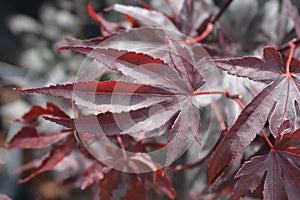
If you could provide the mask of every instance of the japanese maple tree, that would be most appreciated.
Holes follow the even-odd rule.
[[[123,76],[118,80],[101,80],[97,67],[89,69],[89,78],[69,83],[52,85],[43,87],[17,90],[25,94],[36,93],[61,98],[70,103],[76,115],[72,116],[55,104],[48,102],[45,108],[37,105],[17,120],[24,125],[7,144],[9,148],[37,149],[50,148],[49,154],[24,165],[16,173],[32,170],[30,174],[18,182],[22,183],[27,182],[39,174],[66,164],[68,159],[80,158],[89,166],[70,174],[62,183],[85,189],[93,185],[92,193],[100,199],[154,199],[158,198],[179,199],[215,199],[222,198],[237,199],[249,195],[255,198],[278,200],[290,199],[295,200],[300,197],[300,63],[299,55],[300,33],[300,19],[297,7],[289,0],[269,0],[262,4],[251,2],[266,11],[271,3],[278,5],[278,16],[289,21],[293,28],[288,27],[272,18],[272,25],[277,26],[277,34],[283,37],[267,38],[264,20],[271,20],[259,11],[251,23],[244,25],[256,31],[254,36],[256,40],[242,36],[235,38],[236,27],[229,28],[230,18],[237,14],[234,10],[241,6],[238,1],[228,0],[218,6],[212,1],[181,0],[183,1],[165,0],[171,12],[165,12],[140,1],[136,1],[137,6],[116,4],[106,10],[119,12],[124,16],[124,20],[119,22],[110,22],[94,10],[92,4],[88,4],[89,15],[100,24],[101,37],[85,40],[66,38],[67,44],[57,49],[63,51],[70,50],[81,54],[104,68],[107,72]],[[41,117],[48,122],[60,125],[62,130],[48,133],[40,132],[38,124]],[[189,159],[188,155],[198,155],[190,146],[204,149],[205,155],[198,160]],[[188,182],[184,192],[180,191],[177,178],[182,175]],[[214,126],[210,127],[209,117],[217,121],[217,132]],[[153,156],[152,152],[159,152],[159,159]],[[191,185],[202,185],[190,191]],[[215,80],[223,80],[223,85]],[[196,169],[195,175],[189,172]],[[262,56],[253,56],[254,53]]]

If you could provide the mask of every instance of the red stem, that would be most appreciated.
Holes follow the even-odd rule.
[[[227,91],[203,91],[199,92],[194,92],[194,95],[202,95],[221,94],[226,95],[226,97],[233,99],[240,107],[244,108],[244,105],[240,99],[242,98],[242,96],[238,94],[236,94],[234,95]],[[222,130],[223,131],[227,130],[224,120],[223,120],[219,111],[215,103],[213,101],[212,103],[212,107],[215,113],[217,119],[219,123]]]
[[[197,37],[196,38],[188,39],[185,41],[185,44],[193,44],[201,41],[205,39],[212,31],[214,27],[214,24],[212,23],[208,23],[205,30]]]
[[[292,76],[290,74],[290,66],[292,58],[295,48],[295,45],[292,41],[290,44],[289,42],[290,50],[288,56],[288,58],[286,64],[286,73],[288,76]]]
[[[230,92],[226,91],[202,91],[200,92],[194,92],[194,95],[202,95],[217,94],[221,94],[225,95],[230,98],[234,99],[236,103],[237,103],[243,110],[245,107],[244,103],[240,100],[241,98],[241,96],[239,95],[232,95]],[[270,148],[273,149],[274,149],[274,147],[270,141],[267,136],[264,132],[265,131],[262,131],[260,132],[262,136],[267,143]],[[290,54],[292,54],[294,49],[292,49],[292,48],[296,46],[291,45],[291,49],[289,56],[288,62],[290,59],[291,61]]]
[[[270,148],[270,149],[274,149],[274,148],[273,144],[272,144],[267,136],[264,131],[260,131],[260,133]]]
[[[222,94],[227,96],[228,94],[228,92],[226,91],[202,91],[198,92],[194,92],[193,95],[197,96],[195,95],[203,95],[218,94]]]
[[[241,100],[236,98],[234,99],[237,104],[242,108],[246,107],[245,106]]]
[[[201,91],[199,92],[194,92],[193,95],[204,95],[219,94],[226,95],[228,97],[234,99],[241,99],[242,97],[241,95],[237,94],[231,94],[230,92],[226,91]]]
[[[117,135],[117,140],[122,150],[122,153],[124,157],[124,160],[127,160],[127,156],[126,152],[122,139],[120,135]]]
[[[214,26],[215,24],[232,2],[234,0],[227,0],[227,1],[222,7],[218,13],[213,19],[210,23],[207,24],[205,29],[200,35],[195,38],[191,39],[187,39],[185,42],[185,44],[191,44],[199,42],[203,40],[211,33],[214,28]]]
[[[280,52],[284,52],[290,49],[290,44],[293,43],[297,48],[300,44],[300,38],[295,38],[291,40],[285,44],[280,48],[277,50]]]
[[[100,24],[103,25],[103,20],[101,16],[96,13],[93,9],[92,4],[90,1],[88,4],[88,11],[90,16]]]

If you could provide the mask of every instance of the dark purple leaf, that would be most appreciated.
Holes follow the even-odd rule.
[[[235,75],[241,77],[245,77],[257,81],[273,81],[285,72],[284,66],[280,55],[274,48],[270,47],[266,47],[264,50],[264,59],[260,59],[255,57],[247,57],[235,58],[223,59],[213,60],[216,66],[225,71],[226,71],[230,74]]]
[[[177,113],[181,110],[178,102],[165,102],[167,103],[155,105],[151,107],[144,108],[134,111],[119,113],[113,113],[109,112],[101,114],[95,115],[90,115],[73,119],[65,119],[45,118],[56,123],[72,129],[76,129],[77,131],[82,133],[87,132],[100,135],[105,134],[105,135],[128,134],[139,134],[144,131],[147,132],[154,130],[161,127],[166,123]]]
[[[88,82],[81,82],[62,85],[58,85],[40,88],[30,89],[26,90],[22,90],[22,92],[29,93],[38,93],[50,95],[72,100],[79,106],[83,106],[95,111],[103,113],[110,111],[115,113],[126,112],[142,108],[147,107],[167,101],[171,101],[177,98],[175,94],[166,90],[145,85],[119,81],[110,81],[102,82],[90,81]]]
[[[248,78],[253,80],[266,81],[273,81],[255,97],[243,110],[234,124],[223,139],[214,153],[209,165],[209,182],[211,183],[226,165],[237,155],[243,152],[246,147],[251,143],[256,136],[263,128],[266,122],[269,121],[271,130],[274,136],[278,136],[278,131],[281,124],[286,120],[290,120],[291,128],[292,131],[297,128],[296,119],[297,119],[295,102],[300,102],[299,64],[298,67],[292,65],[287,67],[284,65],[280,55],[275,49],[269,47],[264,49],[264,60],[252,57],[215,60],[215,64],[220,68],[227,71],[231,74]]]
[[[38,134],[37,129],[34,127],[24,127],[10,140],[9,144],[9,148],[23,148],[27,149],[44,148],[49,146],[65,138],[69,135],[73,133],[73,130],[67,130],[57,133],[50,133],[52,134],[42,136]]]
[[[56,105],[48,101],[47,106],[45,109],[40,106],[33,106],[30,111],[26,113],[20,118],[15,121],[30,123],[36,122],[38,117],[45,115],[50,115],[55,117],[68,118],[70,117],[62,110]],[[19,89],[17,89],[20,91],[23,91]]]
[[[84,54],[89,57],[95,59],[100,63],[104,64],[108,68],[112,70],[118,71],[127,76],[137,81],[146,85],[168,89],[172,91],[186,91],[187,87],[184,81],[179,77],[178,77],[177,73],[161,60],[145,54],[125,51],[124,50],[110,49],[99,48],[86,46],[64,46],[59,49],[62,50],[72,50]]]
[[[30,180],[36,176],[37,175],[43,172],[51,169],[54,167],[66,157],[70,154],[76,145],[76,141],[74,137],[67,137],[65,141],[57,145],[53,148],[48,156],[44,159],[39,167],[35,169],[35,171],[25,178],[19,181],[19,183],[24,183]]]
[[[199,110],[190,102],[188,101],[183,104],[182,105],[182,109],[180,113],[176,119],[170,131],[169,135],[167,148],[168,148],[167,152],[167,156],[166,165],[170,165],[180,154],[183,150],[183,149],[188,147],[189,143],[191,142],[191,138],[188,137],[190,136],[194,136],[194,137],[199,144],[200,144],[200,115]],[[190,134],[186,134],[187,131]]]
[[[172,60],[172,65],[173,63],[174,67],[179,73],[185,81],[186,83],[190,83],[189,88],[192,87],[194,91],[195,90],[196,90],[204,84],[204,79],[201,74],[202,71],[203,73],[203,69],[195,64],[194,58],[192,56],[184,45],[182,41],[178,41],[171,39],[169,39],[170,52],[170,56]]]
[[[263,180],[264,183],[264,189],[263,193],[264,199],[269,200],[294,199],[298,198],[300,194],[300,169],[299,171],[300,163],[300,140],[293,142],[292,146],[289,146],[291,141],[295,138],[299,138],[300,132],[300,129],[292,133],[285,134],[275,141],[275,148],[270,151],[268,155],[256,156],[244,164],[234,178],[239,178],[234,188],[233,193],[230,199],[233,200],[237,200],[255,190]]]

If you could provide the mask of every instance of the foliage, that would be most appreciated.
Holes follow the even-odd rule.
[[[244,9],[240,1],[227,0],[220,8],[211,1],[183,0],[182,4],[172,0],[165,0],[171,11],[167,13],[138,0],[139,6],[131,6],[116,4],[108,9],[121,13],[124,17],[124,21],[110,22],[94,11],[91,4],[88,5],[89,15],[99,23],[102,37],[83,40],[67,38],[68,44],[58,50],[72,50],[92,59],[112,73],[118,73],[123,76],[121,80],[100,81],[97,69],[90,68],[91,78],[74,82],[30,89],[17,89],[24,93],[38,93],[62,98],[70,102],[78,115],[72,117],[55,104],[48,102],[46,108],[36,105],[27,113],[17,120],[25,126],[9,141],[9,148],[37,149],[51,147],[49,154],[23,166],[18,172],[34,169],[31,174],[20,180],[20,184],[26,182],[43,172],[53,169],[65,162],[67,158],[74,159],[79,156],[90,167],[70,173],[63,169],[69,176],[65,182],[72,180],[69,184],[84,189],[93,184],[96,189],[92,190],[101,199],[150,199],[157,193],[169,198],[215,199],[222,198],[237,199],[249,195],[258,198],[279,200],[286,199],[293,200],[300,196],[300,122],[299,117],[300,93],[299,26],[300,19],[297,8],[290,0],[268,0],[263,3],[256,1],[246,1],[248,5],[258,8],[241,27],[241,21],[232,22],[238,8]],[[107,156],[104,161],[98,158],[90,148],[86,146],[87,141],[102,141],[104,137],[120,148],[121,152],[104,145]],[[179,192],[175,177],[184,172],[188,178],[190,169],[197,169],[196,179],[189,179],[189,184],[202,186],[193,191]],[[198,142],[193,146],[201,146],[206,153],[201,159],[191,164],[186,161],[187,155],[180,156],[190,144],[191,138]],[[42,133],[38,130],[39,117],[63,126],[60,132]],[[155,150],[164,150],[166,158],[162,164],[146,154]],[[219,131],[207,130],[209,111],[214,114]],[[274,15],[279,16],[281,21],[268,15],[270,5],[279,7]],[[145,46],[141,48],[131,48],[130,43],[140,39]],[[117,36],[122,36],[121,44],[110,45],[110,40]],[[148,48],[156,36],[163,45]],[[251,30],[253,35],[249,39],[246,31],[238,34],[237,28]],[[223,90],[216,81],[218,74],[224,82]],[[278,32],[270,33],[271,29],[266,29],[266,23],[275,28]],[[214,65],[218,68],[212,76],[210,72]],[[262,49],[263,53],[261,57],[253,55]],[[207,95],[212,96],[208,103],[204,102]],[[294,25],[288,27],[284,21]],[[94,111],[87,114],[84,109]],[[157,27],[150,30],[144,27]],[[226,97],[226,106],[222,103]],[[101,46],[105,42],[109,46]],[[194,156],[195,151],[189,149]]]

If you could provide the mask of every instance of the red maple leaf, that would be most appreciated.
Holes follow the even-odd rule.
[[[112,49],[105,49],[100,47],[75,45],[61,47],[60,49],[70,49],[87,55],[112,70],[118,71],[131,78],[139,83],[133,83],[121,81],[113,81],[99,82],[93,81],[76,83],[24,90],[25,93],[39,93],[51,95],[73,100],[75,104],[86,107],[92,110],[100,112],[100,114],[94,115],[89,115],[73,119],[51,118],[47,119],[69,128],[76,129],[81,133],[88,132],[94,134],[105,134],[109,136],[119,134],[129,134],[136,135],[142,132],[149,132],[164,128],[167,123],[172,125],[169,136],[169,141],[166,164],[170,165],[180,153],[187,143],[189,135],[193,135],[198,142],[200,142],[200,114],[199,109],[193,102],[193,97],[197,95],[195,91],[204,85],[203,71],[205,63],[201,60],[195,65],[189,51],[182,42],[169,38],[169,62],[167,63],[146,53],[139,53],[122,50]]]
[[[106,166],[97,161],[94,162],[84,173],[85,178],[81,188],[84,189],[92,184],[96,183],[99,188],[99,193],[98,195],[100,199],[113,199],[113,194],[114,190],[122,187],[126,190],[120,195],[120,199],[137,199],[135,198],[147,199],[148,197],[146,190],[148,183],[149,182],[153,184],[154,189],[164,194],[170,198],[170,199],[174,199],[176,195],[171,182],[166,174],[163,175],[162,170],[156,170],[156,166],[153,166],[153,161],[150,160],[141,156],[133,155],[135,156],[127,155],[123,152],[121,153],[115,152],[116,155],[112,158],[107,157],[107,160],[113,159],[114,160],[119,160],[118,164],[122,168],[133,168],[131,171],[138,170],[139,166],[138,165],[152,169],[153,172],[143,173],[130,173],[119,171],[109,166]],[[144,145],[140,142],[136,142],[133,138],[126,136],[118,137],[123,147],[123,142],[127,143],[127,149],[135,152],[142,149],[146,150]],[[131,162],[131,160],[139,161],[137,162]],[[123,184],[124,180],[126,184]],[[129,146],[129,141],[131,141]]]
[[[285,58],[272,47],[268,47],[264,49],[264,58],[260,59],[255,57],[246,57],[214,60],[214,62],[219,68],[237,76],[246,77],[252,80],[269,82],[269,84],[258,94],[252,100],[243,110],[234,124],[223,139],[214,153],[209,166],[209,182],[212,183],[221,171],[233,158],[244,151],[244,150],[264,127],[266,122],[269,121],[271,131],[275,137],[279,136],[278,130],[281,124],[286,120],[290,121],[292,132],[299,126],[296,122],[296,101],[300,106],[300,62],[292,57],[294,46],[292,46],[291,51],[288,58]]]
[[[74,136],[73,137],[74,130],[70,129],[55,133],[51,133],[46,135],[40,135],[34,125],[37,125],[37,121],[39,117],[44,116],[49,116],[53,117],[66,119],[70,118],[67,114],[56,105],[52,103],[47,103],[47,107],[43,108],[40,106],[33,106],[30,111],[29,111],[20,118],[16,120],[25,124],[25,126],[9,141],[8,146],[10,148],[15,148],[36,149],[48,147],[56,143],[57,143],[52,149],[49,154],[41,159],[36,160],[30,163],[26,164],[17,171],[21,172],[35,167],[35,171],[25,178],[19,181],[21,183],[27,182],[37,175],[45,171],[49,170],[53,168],[72,152],[76,145],[76,140]],[[30,126],[27,124],[30,123]]]
[[[294,132],[290,132],[283,134],[275,140],[274,148],[266,155],[256,156],[244,163],[235,177],[235,178],[239,179],[235,185],[231,198],[231,200],[237,200],[253,191],[257,189],[262,181],[264,186],[263,193],[264,199],[269,200],[298,199],[300,195],[300,169],[299,171],[300,163],[300,128]]]

